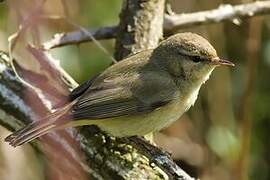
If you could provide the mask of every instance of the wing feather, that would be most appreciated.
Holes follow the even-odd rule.
[[[155,72],[150,72],[147,74],[145,73],[140,75],[136,74],[130,75],[126,77],[122,77],[121,85],[119,84],[118,77],[115,79],[110,76],[110,81],[103,80],[95,84],[91,87],[78,99],[77,103],[73,106],[72,115],[75,120],[84,119],[101,119],[108,118],[131,115],[145,113],[150,112],[165,105],[171,101],[176,98],[176,87],[174,83],[168,75],[162,73],[158,74]]]

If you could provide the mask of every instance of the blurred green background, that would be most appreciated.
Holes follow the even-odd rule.
[[[195,106],[178,121],[171,126],[156,135],[158,145],[171,152],[175,160],[190,174],[203,180],[222,179],[251,179],[266,180],[270,179],[270,142],[269,138],[270,120],[270,84],[269,80],[270,66],[270,16],[265,16],[242,20],[235,20],[241,23],[237,25],[230,21],[223,23],[191,27],[180,31],[191,31],[202,35],[212,43],[221,57],[231,60],[236,64],[235,68],[217,68],[210,79],[202,89]],[[108,26],[118,24],[122,1],[118,0],[107,1],[103,0],[96,1],[92,0],[82,1],[47,0],[41,12],[45,15],[53,15],[66,16],[72,21],[84,27],[95,29],[102,26]],[[54,49],[50,51],[56,59],[59,59],[62,66],[67,71],[80,83],[102,71],[112,63],[110,57],[102,52],[94,43],[86,43],[78,45],[68,46]],[[38,162],[38,158],[34,156],[29,146],[13,150],[4,143],[0,143],[0,179],[16,180],[21,179],[44,179],[44,172]],[[40,1],[36,0],[11,0],[0,5],[0,50],[8,50],[8,36],[15,32],[22,19],[27,17]],[[186,13],[216,8],[221,4],[227,3],[234,4],[246,3],[252,1],[230,0],[210,0],[206,1],[200,0],[171,0],[172,9],[177,13]],[[52,37],[55,33],[73,31],[74,27],[70,26],[63,20],[38,22],[40,43],[44,42]],[[113,56],[114,46],[114,40],[99,41]],[[2,140],[8,132],[1,127],[0,136]],[[33,39],[30,35],[25,39],[31,43]],[[33,163],[28,163],[25,171],[25,164],[30,158]],[[18,162],[14,167],[14,161]]]

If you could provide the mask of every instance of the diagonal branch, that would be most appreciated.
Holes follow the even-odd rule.
[[[53,132],[38,139],[43,142],[41,147],[34,143],[32,145],[44,154],[48,162],[48,166],[54,166],[53,170],[59,171],[63,177],[69,176],[75,179],[89,179],[87,177],[91,177],[91,179],[122,179],[126,178],[133,179],[156,179],[159,177],[166,177],[157,166],[151,167],[148,160],[145,156],[129,145],[122,142],[118,142],[117,139],[110,137],[103,133],[95,127],[85,127],[78,129],[72,128]],[[40,92],[32,90],[29,86],[25,86],[16,76],[10,64],[9,56],[0,50],[0,125],[12,131],[21,128],[26,125],[45,115],[48,111],[40,98]],[[34,74],[32,76],[39,76]],[[43,94],[43,97],[47,95]]]
[[[143,138],[141,137],[134,136],[129,138],[123,139],[126,143],[130,144],[138,149],[138,151],[144,154],[150,161],[151,162],[155,164],[159,167],[168,175],[169,179],[188,180],[194,180],[196,179],[192,178],[175,163],[174,162],[170,155],[170,154],[155,146],[150,144],[150,143]]]
[[[147,142],[140,141],[136,144],[136,139],[128,139],[126,141],[108,136],[94,126],[92,127],[83,127],[79,129],[72,128],[61,131],[57,131],[44,136],[39,139],[42,141],[42,146],[37,146],[37,144],[32,144],[38,151],[42,151],[45,155],[47,160],[51,166],[60,168],[53,168],[53,170],[59,170],[63,177],[68,176],[74,179],[88,179],[85,177],[91,177],[91,179],[155,179],[166,178],[167,176],[183,180],[191,180],[191,178],[179,168],[167,154]],[[21,128],[26,125],[45,115],[50,110],[45,107],[42,101],[41,97],[47,96],[38,91],[35,91],[20,81],[16,76],[10,64],[9,56],[0,50],[0,125],[12,131]],[[47,56],[39,50],[35,50],[39,56]],[[49,60],[44,57],[43,62],[45,66]],[[65,82],[70,86],[69,82],[65,81],[69,78],[63,77],[63,82]],[[65,76],[65,73],[59,72],[60,76]],[[149,148],[153,148],[151,152],[148,152]],[[41,76],[32,73],[33,76]],[[18,64],[16,68],[20,68]]]
[[[255,16],[264,15],[270,14],[270,1],[259,1],[235,6],[229,4],[221,5],[216,9],[205,11],[191,13],[187,13],[170,15],[165,15],[163,28],[166,34],[170,34],[178,30],[185,28],[194,26],[211,24],[218,23],[226,21],[231,21],[237,25],[241,22],[240,19],[245,18],[250,18]],[[66,45],[77,44],[92,41],[92,39],[85,33],[79,30],[73,32],[56,34],[52,39],[48,41],[43,44],[43,49],[47,50]],[[98,40],[115,38],[118,31],[117,26],[112,26],[108,27],[102,27],[94,31],[89,29],[89,33],[90,33]]]

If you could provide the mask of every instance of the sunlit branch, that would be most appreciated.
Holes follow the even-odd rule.
[[[175,31],[185,28],[193,26],[204,25],[218,23],[226,21],[230,21],[236,25],[240,25],[242,18],[250,18],[255,16],[264,15],[270,14],[270,1],[258,1],[256,2],[233,6],[228,4],[221,5],[216,9],[205,11],[191,13],[187,13],[170,15],[165,15],[164,26],[163,26],[165,34],[172,33]],[[52,39],[48,41],[43,44],[43,49],[47,50],[66,45],[77,44],[92,41],[88,34],[80,30],[71,32],[56,34]],[[96,30],[89,30],[89,33],[91,33],[95,39],[99,40],[115,38],[118,30],[117,26],[111,26],[109,27],[102,27]]]

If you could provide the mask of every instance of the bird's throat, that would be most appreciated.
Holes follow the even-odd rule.
[[[192,106],[194,105],[198,96],[199,92],[199,91],[201,87],[209,78],[211,74],[214,69],[214,68],[211,69],[203,76],[196,81],[190,84],[189,90],[185,91],[182,91],[187,93],[182,95],[185,97],[186,97],[185,100],[186,106],[186,110],[187,110]]]

